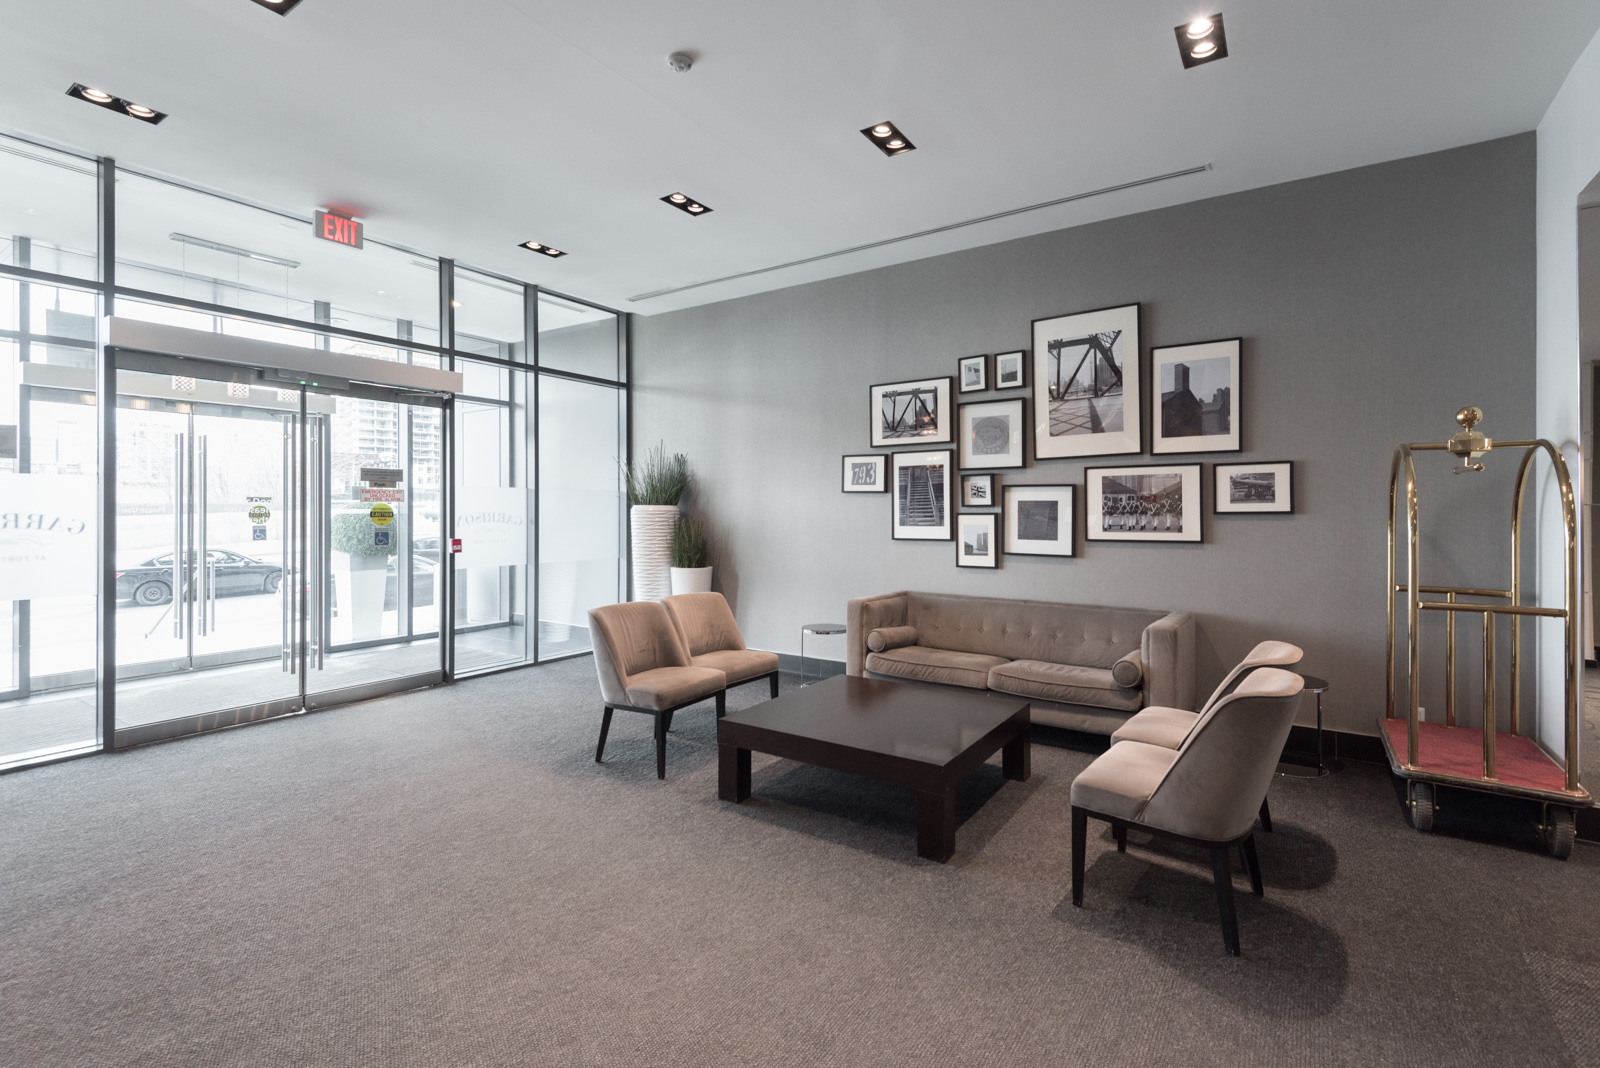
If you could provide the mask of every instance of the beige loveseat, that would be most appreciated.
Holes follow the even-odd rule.
[[[1032,721],[1108,735],[1145,705],[1191,709],[1194,701],[1194,620],[1189,614],[997,598],[911,592],[900,592],[848,601],[847,674],[922,682],[1001,692],[1031,698]]]

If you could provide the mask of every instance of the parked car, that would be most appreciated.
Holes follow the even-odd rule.
[[[281,566],[224,550],[207,550],[208,567],[212,567],[218,596],[253,593],[275,593],[283,580]],[[139,605],[150,606],[168,604],[172,599],[172,574],[173,554],[169,553],[146,560],[137,566],[116,572],[116,596],[119,601],[131,601]]]

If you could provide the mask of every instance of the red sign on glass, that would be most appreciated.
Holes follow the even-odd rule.
[[[358,249],[364,247],[363,225],[355,219],[319,210],[315,213],[314,224],[314,233],[317,237]]]
[[[450,553],[455,554],[459,554],[462,550],[462,540],[459,538],[452,538],[450,541]]]

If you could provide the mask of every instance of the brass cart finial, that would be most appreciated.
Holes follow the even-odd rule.
[[[1493,440],[1473,428],[1483,419],[1483,411],[1476,406],[1469,405],[1462,408],[1455,414],[1455,420],[1463,429],[1446,443],[1446,450],[1463,459],[1462,466],[1455,469],[1455,473],[1482,472],[1484,465],[1476,459],[1493,448]]]

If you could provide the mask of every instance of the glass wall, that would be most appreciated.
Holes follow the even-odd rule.
[[[458,676],[587,651],[587,609],[626,596],[625,509],[615,461],[626,452],[627,403],[621,317],[607,309],[369,237],[359,251],[313,237],[311,213],[269,209],[123,169],[115,170],[116,261],[105,286],[97,281],[101,167],[93,158],[0,135],[0,650],[0,768],[100,747],[96,575],[126,561],[99,561],[95,534],[100,506],[96,380],[99,318],[109,299],[120,316],[334,352],[461,371],[464,391],[443,409],[338,396],[322,398],[331,427],[330,490],[354,492],[342,479],[363,465],[406,467],[411,479],[395,528],[402,546],[396,562],[413,573],[384,604],[379,638],[426,642],[438,636],[438,605],[453,576],[455,594],[444,615]],[[141,476],[138,419],[117,417],[121,475]],[[143,522],[137,509],[162,505],[131,494],[119,503],[118,524]],[[333,649],[361,647],[361,637],[337,618],[328,635]],[[459,557],[447,552],[451,537],[463,540]]]

